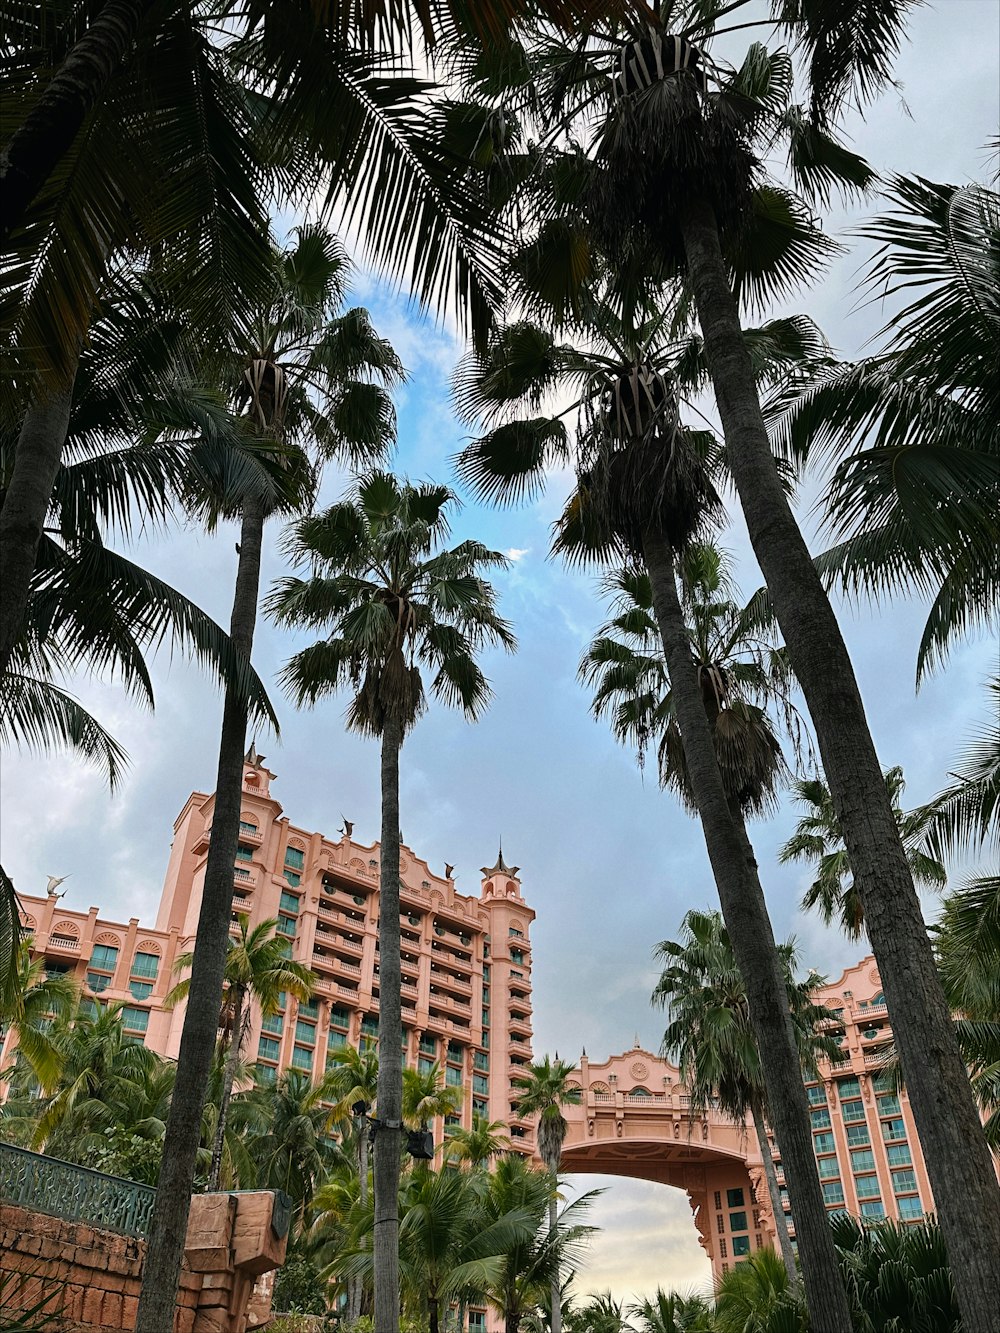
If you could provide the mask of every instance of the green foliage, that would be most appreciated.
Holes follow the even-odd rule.
[[[276,1275],[273,1291],[272,1309],[278,1312],[295,1314],[318,1315],[324,1314],[328,1307],[324,1292],[326,1284],[320,1279],[318,1266],[305,1254],[295,1247],[287,1256],[285,1262]]]

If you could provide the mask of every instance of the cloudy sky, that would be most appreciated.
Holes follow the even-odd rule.
[[[455,537],[474,535],[511,555],[512,567],[498,578],[503,608],[520,637],[519,653],[486,662],[496,699],[488,714],[475,728],[436,706],[404,747],[400,819],[406,840],[437,869],[454,862],[460,890],[478,892],[478,867],[492,862],[502,835],[505,857],[521,866],[524,894],[539,914],[534,930],[535,1051],[576,1058],[584,1045],[595,1060],[639,1042],[656,1051],[664,1023],[647,1002],[655,977],[650,948],[676,932],[686,909],[717,905],[700,830],[591,716],[575,672],[580,656],[605,615],[592,581],[547,559],[550,526],[565,497],[566,479],[555,476],[539,502],[497,512],[468,500],[454,522]],[[130,751],[133,766],[120,791],[110,796],[90,769],[70,759],[5,756],[2,769],[2,860],[22,892],[39,893],[49,874],[68,875],[66,905],[153,922],[167,860],[173,820],[190,791],[213,786],[221,705],[211,681],[165,651],[156,660],[157,707],[154,715],[138,712],[116,689],[82,681],[73,686]],[[896,71],[902,86],[847,125],[855,146],[881,172],[915,173],[956,184],[988,176],[987,140],[997,132],[1000,7],[996,0],[940,0],[916,15]],[[842,619],[883,765],[903,765],[913,805],[938,791],[984,701],[983,680],[997,659],[996,642],[970,642],[915,694],[914,655],[923,619],[918,603],[875,608],[841,605]],[[376,746],[345,734],[339,703],[300,715],[274,689],[283,734],[257,738],[278,778],[273,789],[293,823],[332,833],[346,814],[363,840],[375,840],[380,823]],[[583,1177],[580,1187],[608,1186],[593,1215],[603,1229],[580,1281],[583,1291],[611,1288],[617,1297],[703,1283],[708,1274],[682,1194],[656,1185]],[[430,321],[370,275],[360,274],[354,293],[397,348],[411,376],[399,399],[398,470],[416,478],[454,480],[449,460],[465,437],[449,406],[448,379],[462,348],[453,332]],[[776,850],[793,828],[795,813],[786,805],[775,819],[752,830],[777,935],[798,937],[805,963],[834,976],[861,951],[796,908],[807,874],[776,865]],[[856,355],[882,322],[886,312],[857,302],[856,281],[868,249],[848,231],[872,206],[831,214],[824,224],[848,247],[820,282],[793,304],[815,317],[842,356]],[[141,558],[226,623],[236,559],[232,529],[208,537],[192,525],[141,543]],[[298,642],[264,622],[258,635],[257,668],[270,680]],[[723,540],[736,554],[746,594],[760,584],[737,511]],[[264,557],[265,585],[283,572],[274,529]],[[800,516],[817,550],[822,540],[806,507]],[[330,473],[323,496],[336,499],[343,479]]]

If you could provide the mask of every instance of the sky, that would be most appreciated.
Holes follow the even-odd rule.
[[[575,678],[579,659],[606,616],[592,577],[567,571],[547,557],[551,523],[563,506],[569,479],[555,474],[541,499],[524,507],[494,511],[466,498],[452,525],[455,539],[473,535],[511,557],[509,570],[496,576],[502,609],[520,638],[517,655],[492,654],[484,661],[496,698],[475,727],[435,704],[405,744],[401,767],[401,823],[405,840],[438,871],[453,862],[459,891],[478,893],[480,866],[493,863],[501,837],[505,859],[520,866],[523,894],[539,915],[533,928],[535,1052],[602,1060],[638,1043],[658,1051],[665,1021],[648,1003],[657,974],[650,951],[660,939],[675,937],[686,910],[718,905],[700,829],[589,713],[587,694]],[[153,923],[167,863],[173,821],[191,790],[212,790],[222,704],[213,681],[164,649],[155,659],[156,713],[141,712],[114,686],[78,680],[72,688],[127,748],[133,764],[119,791],[109,794],[93,770],[71,758],[4,755],[0,775],[0,857],[21,892],[41,893],[48,875],[66,875],[66,906]],[[854,147],[882,173],[912,173],[957,184],[989,178],[987,143],[999,125],[1000,4],[995,0],[940,0],[915,14],[896,69],[900,86],[846,125]],[[967,642],[915,693],[913,664],[925,609],[915,602],[857,606],[836,601],[881,761],[905,768],[908,805],[926,800],[944,785],[971,727],[986,709],[983,681],[998,659],[995,639]],[[260,620],[254,659],[279,709],[282,736],[260,735],[256,742],[278,777],[271,789],[294,824],[333,833],[346,815],[361,841],[375,841],[380,826],[377,746],[345,732],[339,700],[299,714],[273,683],[280,665],[305,642]],[[684,1195],[664,1186],[586,1175],[568,1188],[605,1188],[591,1216],[601,1229],[576,1284],[582,1293],[610,1289],[618,1299],[705,1285],[708,1272]],[[393,468],[414,478],[456,482],[450,460],[468,436],[449,406],[449,379],[463,346],[450,325],[429,318],[370,273],[360,269],[353,296],[396,347],[411,377],[398,396],[399,442]],[[803,963],[833,977],[867,951],[798,909],[808,869],[777,865],[777,850],[794,828],[796,813],[787,799],[776,818],[750,828],[777,937],[797,938]],[[858,301],[857,281],[870,247],[849,232],[875,208],[869,203],[825,215],[824,224],[847,248],[815,286],[786,307],[812,314],[841,356],[857,356],[884,321],[885,311]],[[236,564],[234,528],[209,536],[192,525],[140,538],[131,552],[226,624]],[[722,542],[733,551],[746,596],[761,582],[735,502]],[[263,587],[284,573],[275,524],[266,537]],[[824,544],[808,502],[799,515],[815,551]],[[337,499],[344,479],[330,471],[321,499]],[[739,57],[719,43],[715,56]],[[924,897],[929,919],[937,900]]]

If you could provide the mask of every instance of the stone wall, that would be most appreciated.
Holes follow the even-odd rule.
[[[66,1333],[126,1333],[135,1326],[145,1242],[79,1221],[68,1221],[19,1206],[0,1203],[0,1281],[7,1276],[3,1305],[12,1313],[22,1312],[55,1291],[51,1309],[62,1314]],[[268,1318],[270,1302],[253,1298],[256,1280],[283,1263],[288,1236],[276,1237],[271,1225],[275,1196],[269,1192],[197,1195],[192,1203],[173,1333],[250,1333]]]

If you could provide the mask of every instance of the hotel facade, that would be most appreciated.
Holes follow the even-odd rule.
[[[516,1151],[534,1153],[534,1125],[517,1112],[515,1079],[532,1058],[532,909],[523,899],[518,869],[502,859],[482,868],[478,896],[458,893],[448,865],[440,875],[404,844],[400,857],[403,1059],[424,1072],[437,1061],[446,1083],[466,1090],[457,1120],[469,1127],[474,1112],[507,1125]],[[252,747],[245,758],[239,844],[234,869],[233,919],[244,913],[252,924],[274,918],[287,955],[308,966],[318,978],[310,1001],[287,1000],[280,1013],[264,1019],[255,1006],[246,1051],[265,1084],[291,1068],[318,1080],[341,1048],[377,1039],[379,992],[378,944],[379,846],[357,842],[348,824],[336,839],[292,825],[270,790],[275,776]],[[776,1230],[752,1125],[734,1126],[715,1109],[693,1110],[675,1066],[636,1048],[602,1063],[582,1057],[578,1064],[579,1105],[567,1108],[568,1129],[563,1170],[624,1175],[674,1185],[687,1192],[701,1243],[716,1275],[775,1238]],[[883,1068],[892,1035],[875,961],[868,956],[816,994],[836,1015],[826,1025],[841,1047],[842,1059],[821,1064],[820,1077],[807,1085],[817,1167],[827,1208],[870,1219],[917,1220],[934,1207],[926,1169],[905,1089],[894,1092]],[[177,980],[176,960],[194,944],[212,824],[214,795],[193,792],[178,815],[155,928],[108,920],[94,906],[85,912],[64,909],[60,898],[21,895],[24,922],[48,970],[71,974],[94,1004],[121,1003],[126,1032],[166,1057],[177,1057],[184,1008],[167,1009],[164,998]],[[795,1234],[777,1148],[772,1151],[786,1209],[780,1224]],[[14,1033],[0,1038],[0,1081],[14,1054]],[[438,1142],[445,1129],[440,1119],[433,1127]]]

